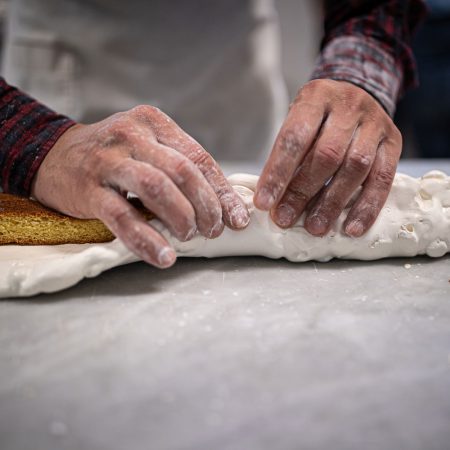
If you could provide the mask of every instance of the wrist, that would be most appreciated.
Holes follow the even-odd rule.
[[[44,199],[43,193],[47,196],[49,190],[52,191],[51,181],[54,177],[53,173],[57,168],[57,164],[53,164],[52,160],[54,159],[55,155],[59,153],[67,146],[71,136],[83,125],[70,121],[60,128],[53,135],[51,140],[47,141],[47,147],[46,151],[42,153],[34,171],[30,186],[30,194],[33,198],[37,199],[43,203],[47,203]]]

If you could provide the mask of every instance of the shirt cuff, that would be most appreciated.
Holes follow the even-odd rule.
[[[8,84],[0,77],[0,183],[2,191],[24,196],[29,196],[33,179],[42,162],[57,140],[66,130],[75,124],[73,120],[56,113],[16,88]]]
[[[391,117],[393,116],[403,79],[402,69],[396,65],[394,58],[381,47],[378,41],[364,36],[343,36],[332,39],[323,49],[316,63],[311,79],[321,79],[325,78],[350,82],[364,89],[377,99]]]

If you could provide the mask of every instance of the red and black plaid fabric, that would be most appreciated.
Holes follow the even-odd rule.
[[[411,48],[411,37],[426,15],[427,9],[424,0],[324,0],[324,37],[322,43],[322,51],[313,74],[312,78],[328,78],[351,81],[365,89],[378,99],[388,112],[392,115],[398,98],[408,89],[418,84],[416,65]]]
[[[48,152],[62,133],[75,123],[67,117],[57,114],[34,99],[25,94],[16,88],[9,85],[0,77],[0,179],[2,189],[7,192],[25,196],[29,196],[34,175]]]
[[[424,0],[325,0],[325,35],[322,45],[324,45],[336,37],[345,35],[350,36],[360,35],[372,38],[378,41],[382,49],[394,57],[396,63],[402,67],[403,77],[403,91],[418,84],[415,61],[410,45],[412,36],[426,15],[427,9]]]

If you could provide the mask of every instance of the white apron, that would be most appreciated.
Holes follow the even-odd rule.
[[[5,78],[54,109],[84,123],[98,121],[115,112],[129,109],[139,104],[151,104],[162,109],[219,160],[256,161],[266,157],[287,110],[287,94],[281,73],[278,20],[272,0],[11,0],[3,64]]]

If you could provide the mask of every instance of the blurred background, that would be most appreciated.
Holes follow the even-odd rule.
[[[418,89],[409,92],[399,103],[395,119],[404,137],[405,142],[404,155],[407,156],[429,158],[450,158],[450,0],[427,0],[429,14],[427,19],[416,35],[413,42],[413,49],[418,65],[420,85]]]
[[[403,133],[404,141],[403,158],[450,158],[450,0],[429,0],[427,2],[430,12],[428,19],[414,39],[414,50],[418,63],[421,87],[408,93],[399,103],[395,119],[397,125]],[[280,22],[283,76],[286,82],[289,98],[292,99],[298,88],[308,80],[318,51],[322,30],[322,23],[320,2],[313,0],[275,0]],[[9,0],[0,0],[0,52],[3,46],[7,29]]]

